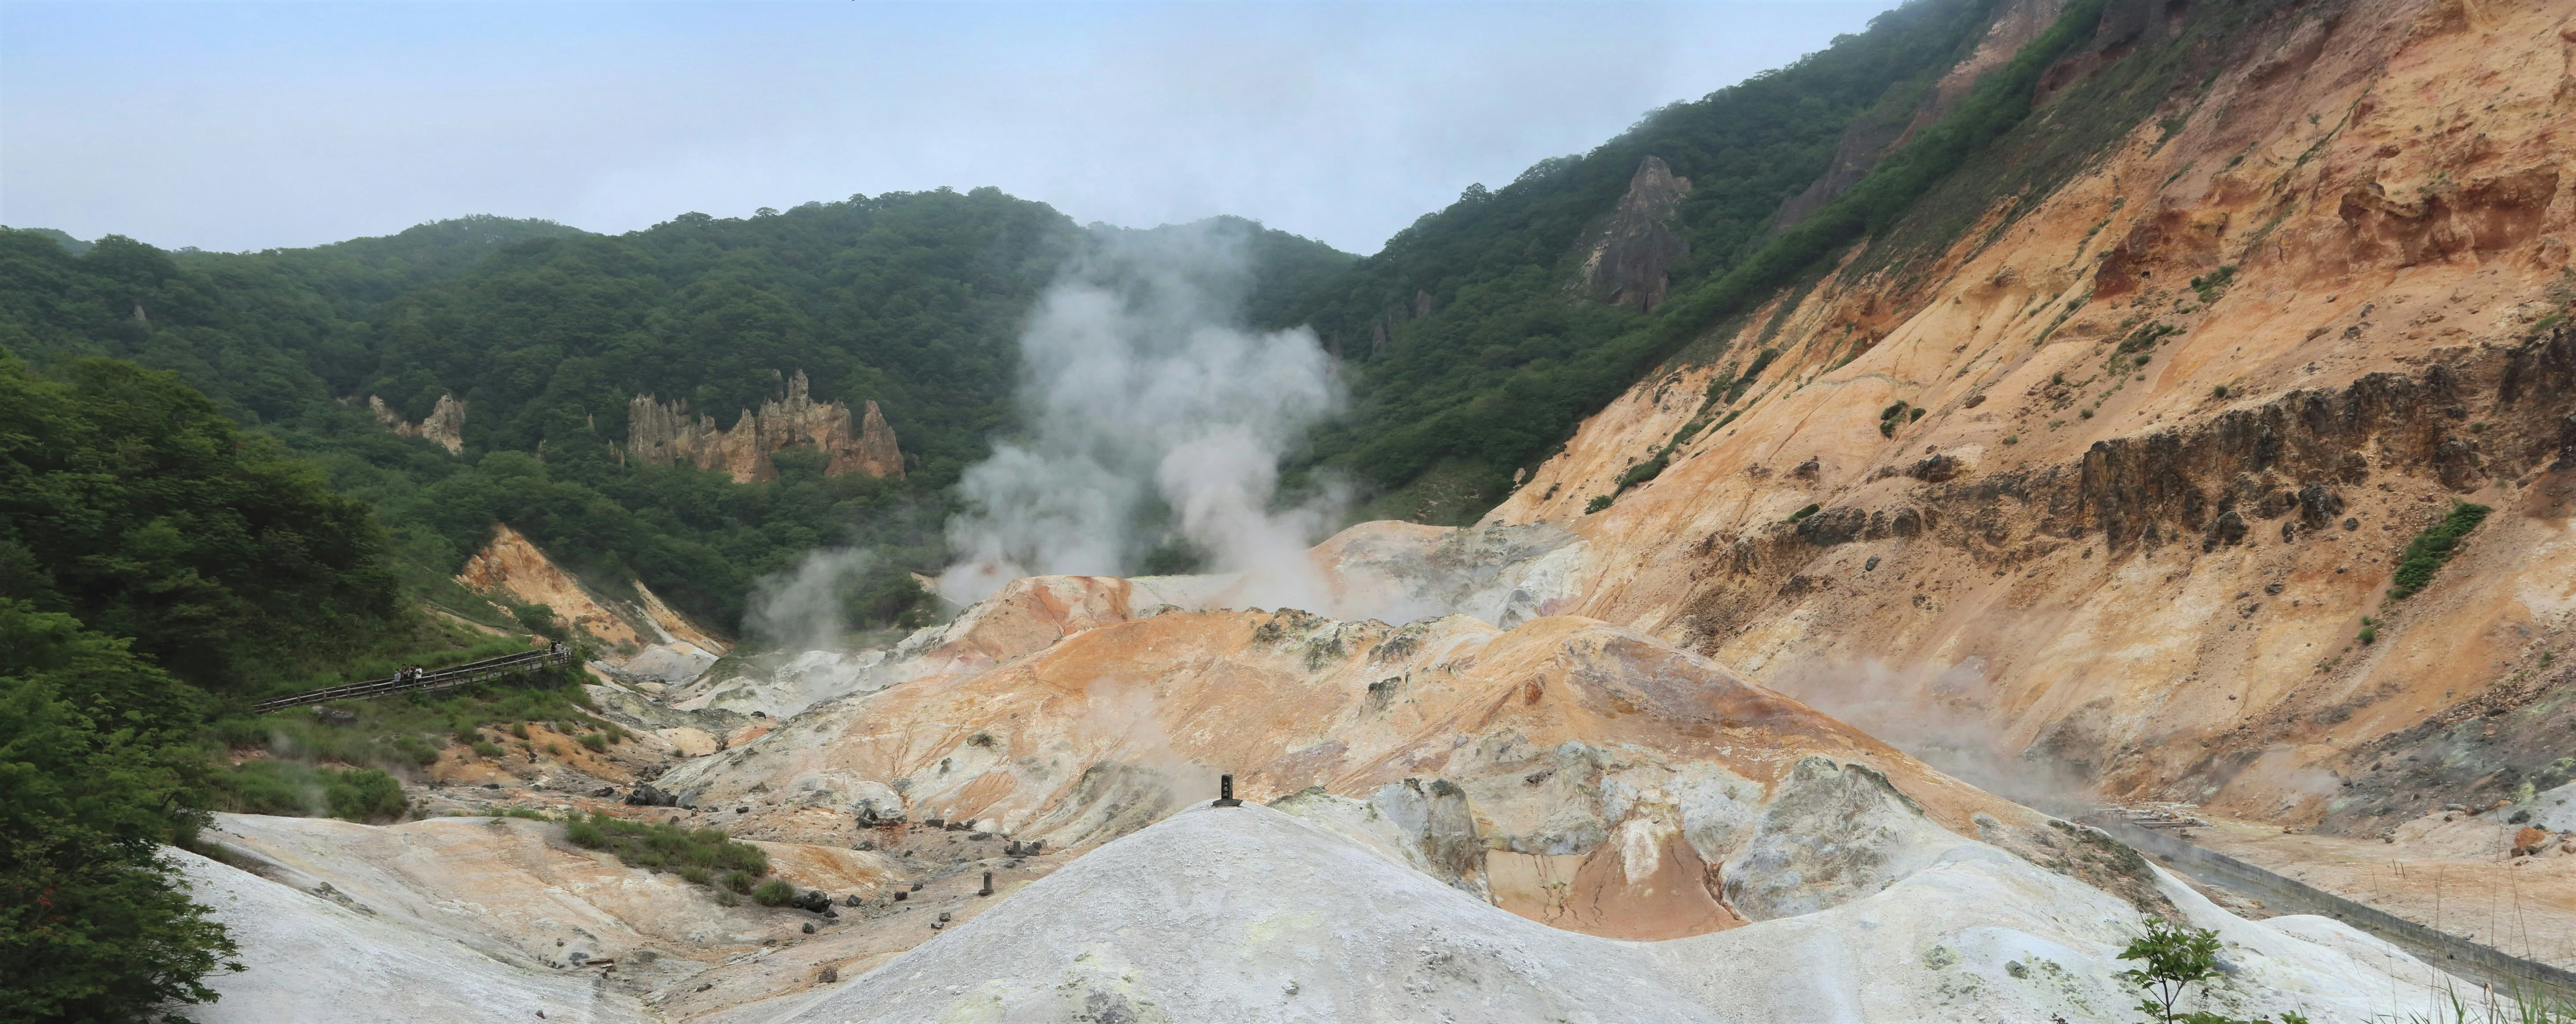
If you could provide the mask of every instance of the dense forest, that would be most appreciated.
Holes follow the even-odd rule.
[[[387,238],[251,254],[170,253],[115,236],[85,245],[54,232],[0,231],[0,345],[41,366],[91,355],[174,371],[245,428],[319,462],[335,488],[374,507],[410,589],[471,618],[480,606],[443,583],[505,521],[589,578],[614,590],[632,573],[676,606],[724,632],[737,628],[750,584],[820,546],[866,546],[883,552],[857,603],[890,617],[923,600],[904,569],[938,569],[949,486],[1011,422],[1016,330],[1032,300],[1091,233],[1050,208],[986,189],[863,197],[726,220],[693,213],[630,236],[595,236],[548,223],[481,217],[427,224]],[[628,465],[618,457],[634,395],[684,400],[727,425],[803,371],[818,400],[877,401],[899,437],[909,471],[902,480],[823,475],[819,461],[784,452],[778,481],[746,485],[695,468]],[[1323,245],[1230,219],[1216,228],[1241,235],[1253,266],[1248,308],[1271,311],[1351,260]],[[462,454],[388,432],[363,405],[375,395],[408,421],[425,418],[444,394],[468,401]]]
[[[1312,324],[1345,352],[1354,413],[1319,436],[1306,464],[1350,472],[1374,488],[1373,515],[1446,523],[1468,523],[1508,494],[1514,469],[1532,469],[1572,434],[1575,425],[1657,365],[1802,275],[1812,276],[1846,247],[1897,225],[1924,194],[2021,123],[2041,71],[2091,37],[2101,0],[2071,4],[2051,30],[1961,99],[1935,111],[1935,81],[1978,44],[1997,4],[1992,0],[1914,0],[1817,53],[1702,98],[1665,107],[1589,153],[1540,162],[1500,189],[1472,186],[1450,207],[1423,217],[1284,318]],[[1692,184],[1668,226],[1687,251],[1670,264],[1670,296],[1649,310],[1582,297],[1587,234],[1598,229],[1649,156]],[[1894,145],[1862,152],[1868,171],[1792,223],[1781,218],[1784,205],[1818,182],[1855,129],[1870,129]],[[1941,244],[1940,231],[1917,230],[1912,245]],[[1939,118],[1900,135],[1894,129],[1936,112]]]

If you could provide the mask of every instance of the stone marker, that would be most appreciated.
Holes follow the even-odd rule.
[[[979,896],[989,896],[993,894],[993,872],[987,869],[983,874],[983,886],[977,894]]]
[[[1223,774],[1220,778],[1220,796],[1212,805],[1218,807],[1236,807],[1242,803],[1233,796],[1233,780],[1231,774]]]

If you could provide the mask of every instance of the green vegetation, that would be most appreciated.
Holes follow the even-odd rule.
[[[723,829],[686,829],[676,825],[639,823],[596,812],[587,819],[568,824],[566,839],[579,847],[613,852],[627,866],[680,874],[690,882],[707,886],[720,870],[725,887],[739,893],[754,893],[753,880],[767,874],[769,867],[765,854],[755,845],[731,840]],[[785,885],[774,880],[769,885]]]
[[[763,906],[774,907],[783,906],[796,899],[798,893],[791,884],[779,879],[772,879],[758,885],[750,894],[756,902]]]
[[[526,648],[522,640],[483,650],[404,605],[386,536],[366,504],[334,491],[314,465],[289,456],[275,439],[241,428],[173,374],[97,357],[66,358],[41,375],[0,349],[0,793],[0,997],[0,1018],[126,1020],[213,997],[200,981],[234,951],[223,929],[190,903],[160,845],[190,845],[210,808],[391,820],[407,810],[399,782],[383,768],[428,762],[455,733],[499,709],[565,711],[579,689],[458,694],[248,716],[245,704],[269,693],[385,673],[396,663],[431,664]],[[92,258],[115,258],[126,250],[102,243]]]
[[[1877,17],[1869,29],[1784,67],[1696,100],[1667,107],[1589,153],[1542,161],[1502,188],[1470,187],[1451,207],[1423,217],[1279,322],[1309,321],[1345,354],[1355,414],[1317,438],[1312,463],[1349,469],[1381,488],[1399,491],[1441,466],[1458,467],[1481,482],[1482,506],[1443,505],[1444,517],[1466,522],[1509,491],[1509,475],[1542,459],[1585,416],[1689,341],[1864,232],[1946,162],[1930,151],[1972,149],[1986,136],[1945,119],[1905,149],[1919,155],[1885,160],[1877,173],[1784,234],[1770,232],[1775,211],[1824,173],[1845,130],[1866,117],[1882,137],[1892,137],[1919,108],[1933,81],[1979,39],[1991,0],[1919,0]],[[1648,155],[1693,183],[1672,224],[1690,254],[1672,267],[1669,300],[1651,313],[1564,298],[1584,254],[1577,252],[1586,225],[1616,203]],[[1417,296],[1429,296],[1427,316],[1413,316]],[[1980,126],[1994,120],[1974,101]]]
[[[2213,930],[2189,928],[2160,918],[2148,918],[2144,934],[2130,942],[2119,959],[2141,961],[2141,966],[2121,973],[2119,977],[2142,990],[2143,999],[2136,1009],[2158,1024],[2267,1024],[2269,1017],[2247,1021],[2208,1011],[2178,1013],[2174,1007],[2195,987],[2205,992],[2210,981],[2221,976],[2217,958],[2222,944]],[[2294,1013],[2284,1013],[2279,1024],[2308,1024],[2307,1017]]]
[[[2198,296],[2203,306],[2213,304],[2233,282],[2238,270],[2236,265],[2223,265],[2211,274],[2190,279],[2189,285]]]
[[[1654,479],[1669,465],[1669,448],[1655,456],[1628,469],[1618,480],[1618,488],[1623,491],[1638,484]]]
[[[378,768],[338,770],[297,761],[248,760],[234,769],[212,777],[221,809],[238,812],[291,816],[327,816],[362,822],[387,822],[400,818],[408,808],[399,781]]]
[[[169,253],[113,236],[78,254],[41,232],[0,231],[0,344],[49,369],[99,355],[175,372],[265,457],[287,452],[314,458],[355,515],[371,504],[385,529],[329,533],[391,554],[365,561],[416,597],[478,622],[517,628],[448,580],[501,521],[521,529],[558,561],[613,591],[636,577],[678,609],[722,631],[738,627],[750,585],[822,546],[870,546],[883,556],[843,585],[857,626],[919,621],[928,599],[905,571],[939,567],[950,485],[1011,419],[1020,319],[1086,232],[1047,206],[983,189],[853,198],[737,220],[690,214],[624,237],[595,236],[544,223],[473,217],[316,249],[243,254]],[[648,393],[730,425],[804,371],[818,400],[878,401],[905,452],[907,478],[825,477],[818,453],[799,448],[777,453],[778,480],[747,485],[691,466],[647,467],[621,457],[631,398]],[[1258,285],[1242,298],[1251,315],[1274,319],[1284,298],[1342,269],[1351,259],[1320,244],[1231,219],[1218,226],[1243,238]],[[409,422],[423,420],[446,394],[467,401],[461,456],[387,430],[365,407],[371,395]],[[312,599],[294,606],[374,615],[385,604]],[[515,609],[536,633],[562,638],[549,610]]]
[[[205,820],[207,761],[190,741],[205,695],[157,668],[125,641],[90,630],[69,614],[40,610],[25,600],[0,598],[0,794],[0,932],[0,1018],[16,1020],[128,1020],[154,1016],[165,1003],[192,1004],[215,998],[199,979],[226,966],[235,944],[189,897],[158,846],[189,842]]]
[[[1810,504],[1792,513],[1788,518],[1788,522],[1794,523],[1799,522],[1817,513],[1821,508],[1820,504]]]
[[[1588,501],[1585,507],[1585,514],[1597,513],[1611,506],[1615,500],[1615,496],[1610,494],[1603,494],[1594,497]]]
[[[1346,470],[1385,493],[1364,515],[1430,510],[1433,522],[1467,522],[1509,490],[1507,479],[1551,454],[1579,422],[1658,365],[1716,363],[1761,302],[1811,287],[1835,261],[1850,255],[1847,273],[1887,272],[1896,287],[1914,281],[1975,223],[2001,210],[1987,242],[2169,100],[2205,86],[2232,38],[2281,5],[2275,0],[2195,5],[2172,39],[2113,61],[2033,110],[2042,72],[2089,42],[2104,4],[2080,0],[1940,117],[1793,225],[1772,221],[1783,201],[1813,182],[1844,132],[1886,140],[1918,113],[1925,86],[1975,41],[1991,6],[1974,0],[1916,0],[1800,62],[1694,102],[1672,105],[1588,154],[1544,161],[1502,188],[1471,187],[1450,208],[1425,217],[1321,293],[1304,315],[1350,359],[1353,415],[1318,436],[1306,467]],[[1586,225],[1614,203],[1645,156],[1657,156],[1694,185],[1669,227],[1690,249],[1672,268],[1667,299],[1649,312],[1579,300]],[[1765,351],[1744,373],[1722,372],[1710,406],[1740,400],[1771,356],[1780,315],[1757,332]],[[1447,492],[1482,498],[1430,506],[1412,493],[1437,480]],[[2090,298],[2073,298],[2059,323]]]
[[[61,367],[59,380],[39,377],[0,350],[0,595],[76,616],[100,632],[133,638],[134,648],[186,682],[216,693],[246,695],[320,659],[346,658],[396,628],[397,587],[385,564],[385,538],[364,504],[333,493],[312,467],[286,457],[274,442],[243,434],[206,399],[168,374],[106,359],[78,359]]]
[[[2443,519],[2422,531],[2406,547],[2393,574],[2393,584],[2389,593],[2390,599],[2402,599],[2420,591],[2430,583],[2437,571],[2453,557],[2459,544],[2491,511],[2487,506],[2455,501],[2453,507]]]

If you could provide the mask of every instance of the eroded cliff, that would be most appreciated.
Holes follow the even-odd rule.
[[[763,402],[758,410],[743,410],[731,430],[719,429],[714,416],[702,414],[691,419],[685,398],[664,403],[649,395],[637,395],[630,404],[627,455],[645,465],[668,465],[679,462],[728,473],[738,482],[767,481],[778,476],[770,454],[791,445],[809,445],[828,456],[824,475],[836,476],[855,472],[877,477],[903,477],[903,458],[893,431],[874,400],[867,401],[854,431],[851,410],[843,401],[817,402],[811,397],[808,376],[800,370],[786,378],[784,396]]]

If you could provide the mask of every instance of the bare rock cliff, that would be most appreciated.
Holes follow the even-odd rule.
[[[466,402],[451,395],[441,395],[429,416],[419,423],[407,422],[378,396],[369,395],[368,407],[378,419],[399,436],[422,437],[440,445],[453,454],[460,454],[462,447],[462,430],[465,420]]]
[[[1666,293],[1669,267],[1689,254],[1688,242],[1668,226],[1692,188],[1689,179],[1675,176],[1662,158],[1646,156],[1614,210],[1593,229],[1585,242],[1584,284],[1588,295],[1597,301],[1622,304],[1646,313],[1661,303]]]
[[[785,396],[764,402],[757,411],[743,410],[731,430],[720,430],[713,416],[690,417],[685,399],[664,403],[649,395],[637,395],[630,404],[628,456],[648,465],[669,465],[677,461],[730,473],[736,482],[767,481],[778,475],[769,454],[792,444],[808,444],[830,455],[825,471],[829,477],[855,472],[877,477],[903,477],[903,460],[894,433],[874,401],[867,401],[855,432],[850,408],[843,402],[816,402],[810,397],[808,376],[800,370],[788,378]]]

